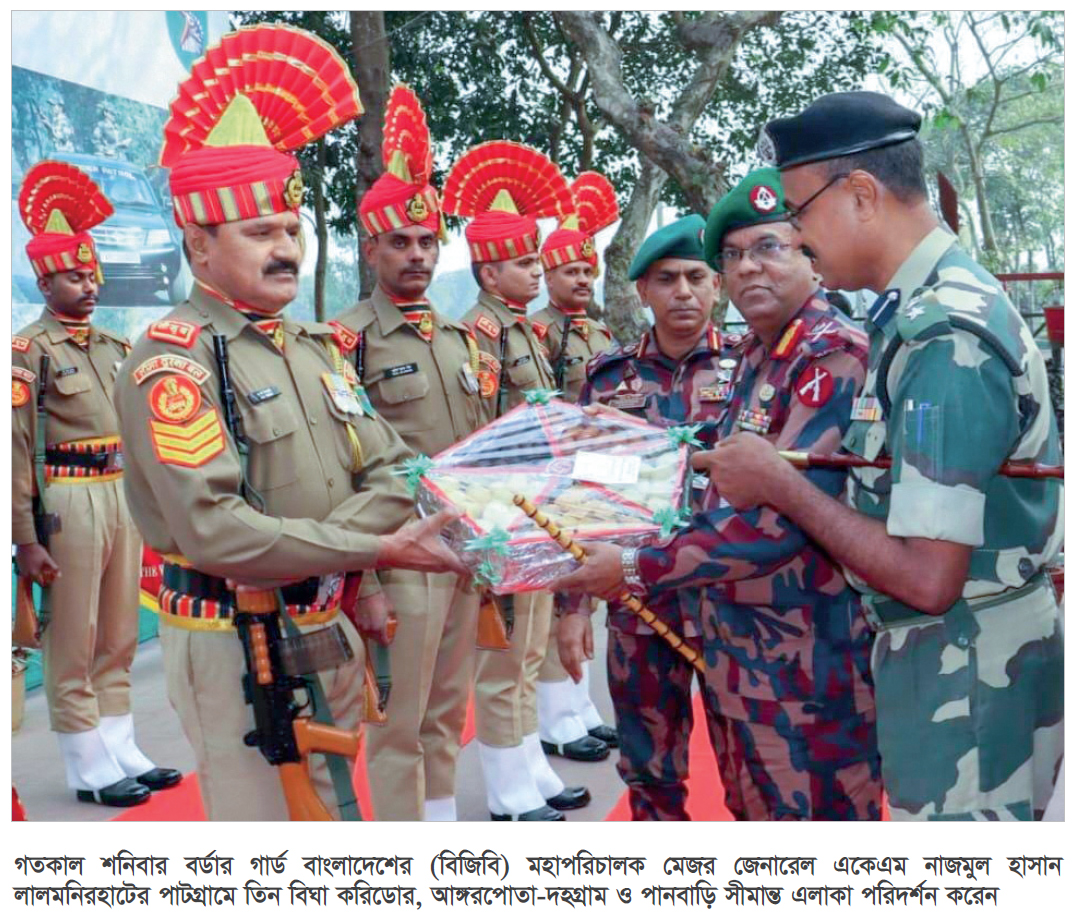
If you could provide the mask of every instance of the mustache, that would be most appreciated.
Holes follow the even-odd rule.
[[[262,272],[266,275],[270,275],[284,273],[290,273],[296,275],[300,272],[298,263],[290,260],[278,260],[274,259],[266,265]]]

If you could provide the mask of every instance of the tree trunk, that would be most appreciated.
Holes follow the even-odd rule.
[[[355,156],[356,166],[355,208],[383,171],[381,148],[385,110],[389,93],[390,51],[386,35],[383,11],[350,11],[350,27],[353,46],[354,73],[365,112],[358,122],[358,144]],[[373,290],[376,280],[371,269],[361,257],[361,247],[358,253],[360,298],[367,298]],[[357,234],[357,243],[361,243],[361,230]]]
[[[628,268],[646,235],[651,215],[659,200],[667,178],[666,174],[646,158],[641,158],[640,172],[630,200],[621,213],[621,222],[617,232],[604,253],[605,282],[604,287],[605,320],[616,339],[622,343],[629,343],[638,339],[647,328],[641,310],[641,304],[633,281],[628,280]]]
[[[328,257],[328,232],[326,215],[327,211],[325,192],[326,158],[326,147],[324,137],[317,140],[317,179],[314,190],[315,229],[317,242],[317,250],[314,279],[314,299],[315,321],[322,322],[326,320],[325,297],[326,272]],[[347,304],[337,304],[339,308]]]

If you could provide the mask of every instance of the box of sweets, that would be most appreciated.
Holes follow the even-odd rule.
[[[606,413],[590,416],[577,406],[538,394],[533,403],[523,404],[431,459],[412,460],[411,473],[421,514],[428,515],[447,506],[461,511],[461,518],[445,530],[448,542],[481,581],[498,595],[541,589],[579,564],[512,503],[515,494],[524,495],[579,541],[608,541],[624,547],[649,544],[670,531],[681,519],[691,428],[661,429],[626,415]]]

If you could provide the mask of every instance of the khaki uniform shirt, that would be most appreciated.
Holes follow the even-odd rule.
[[[382,418],[359,407],[341,360],[333,360],[334,329],[327,324],[284,322],[284,351],[230,305],[196,285],[189,300],[149,329],[119,372],[115,401],[127,444],[126,492],[131,511],[149,546],[163,553],[183,555],[197,570],[261,586],[373,566],[378,547],[377,535],[393,532],[412,514],[413,504],[401,479],[391,473],[410,451]],[[265,512],[258,512],[241,497],[243,473],[238,451],[225,425],[218,370],[213,351],[213,335],[225,336],[236,405],[249,446],[248,482],[265,500]],[[362,450],[356,463],[355,439]]]
[[[361,335],[363,374],[362,383],[370,400],[381,415],[416,453],[433,456],[476,430],[484,421],[478,381],[479,359],[477,344],[467,328],[433,311],[434,337],[429,343],[407,321],[400,310],[378,286],[371,297],[336,317],[336,321]]]
[[[119,436],[119,426],[112,400],[112,386],[119,367],[129,350],[128,341],[91,325],[88,349],[78,345],[63,324],[45,309],[39,319],[13,337],[12,364],[13,371],[12,390],[13,403],[12,432],[13,525],[12,542],[18,545],[36,542],[31,505],[34,492],[33,460],[36,428],[36,408],[41,357],[46,354],[50,357],[45,405],[46,409],[45,442],[50,447],[75,441],[108,439]]]
[[[522,393],[528,390],[554,387],[552,369],[544,348],[527,320],[519,321],[503,301],[482,290],[476,303],[462,320],[472,330],[480,349],[480,385],[488,420],[498,416],[498,392],[503,378],[507,386],[505,412],[526,401]],[[502,349],[502,332],[505,326],[509,330]]]
[[[580,392],[586,379],[586,366],[592,357],[615,346],[612,335],[603,323],[586,315],[569,317],[551,302],[549,306],[530,317],[532,327],[547,349],[555,378],[559,364],[563,359],[563,380],[555,380],[566,401],[578,404]],[[564,328],[566,318],[570,323],[565,343]]]

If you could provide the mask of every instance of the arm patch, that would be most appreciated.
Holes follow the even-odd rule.
[[[15,335],[12,339],[12,346],[13,350],[24,353],[29,351],[31,339],[21,336]]]

